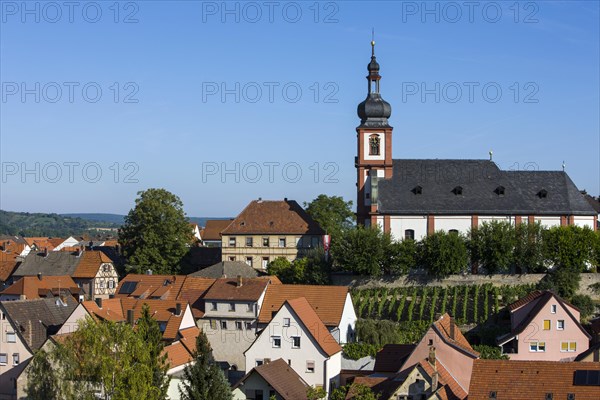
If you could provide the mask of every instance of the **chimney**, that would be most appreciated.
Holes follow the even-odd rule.
[[[151,269],[147,269],[146,274],[147,275],[152,275],[152,270]]]
[[[243,279],[241,275],[237,275],[237,287],[242,287],[243,283]]]
[[[134,310],[130,309],[128,310],[127,311],[127,323],[131,325],[132,327],[134,324]]]
[[[286,196],[284,199],[285,202],[288,202],[288,198]]]
[[[430,346],[429,351],[428,361],[434,368],[435,370],[436,360],[436,350],[434,346]]]
[[[40,281],[43,279],[43,274],[40,272],[38,272],[37,276]]]
[[[175,315],[178,316],[182,315],[181,314],[181,303],[176,303]]]
[[[95,300],[96,303],[99,308],[102,309],[103,303],[102,298],[98,297]]]
[[[455,340],[455,332],[456,326],[453,320],[451,318],[450,320],[450,332],[449,334],[451,339],[454,340]]]
[[[49,254],[48,253],[47,247],[44,247],[43,254],[44,258],[45,257]]]
[[[437,392],[438,384],[438,374],[436,364],[436,350],[434,346],[430,346],[429,350],[429,354],[428,361],[433,368],[433,373],[431,377],[431,391],[433,394],[436,390]]]

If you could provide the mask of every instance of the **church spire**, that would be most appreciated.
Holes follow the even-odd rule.
[[[379,73],[380,67],[375,55],[375,42],[373,39],[371,42],[372,51],[371,60],[367,67],[369,73],[367,77],[368,83],[368,90],[367,99],[358,105],[357,113],[361,120],[361,126],[370,127],[389,127],[388,120],[391,115],[391,105],[381,98],[380,91],[380,81],[381,77]]]

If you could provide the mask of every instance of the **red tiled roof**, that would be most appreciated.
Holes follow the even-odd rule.
[[[543,292],[539,290],[536,290],[531,292],[527,295],[510,304],[507,306],[508,310],[512,312],[513,311],[525,305],[541,296]]]
[[[183,300],[187,302],[191,305],[194,318],[202,318],[204,315],[204,305],[202,300],[209,289],[215,281],[215,279],[203,278],[187,276],[182,286],[179,294],[176,300]]]
[[[324,231],[306,212],[296,201],[292,200],[277,201],[267,200],[254,200],[222,231],[222,234],[230,235],[241,234],[278,234],[323,235]]]
[[[600,386],[583,386],[574,384],[574,375],[576,370],[587,370],[600,371],[600,363],[588,362],[523,361],[507,360],[485,360],[477,359],[474,363],[469,392],[469,400],[489,400],[491,392],[496,392],[496,399],[525,400],[546,399],[546,393],[552,393],[554,399],[567,399],[567,394],[575,394],[575,400],[600,400]]]
[[[40,293],[46,293],[54,290],[59,291],[67,290],[74,295],[80,293],[80,289],[70,276],[42,276],[41,279],[36,276],[24,276],[10,286],[1,291],[0,294],[21,295],[25,295],[27,300],[28,299],[40,298]]]
[[[307,400],[307,385],[303,379],[282,359],[277,360],[255,367],[244,376],[234,387],[234,389],[238,387],[254,373],[259,375],[285,400]]]
[[[447,343],[470,354],[475,357],[479,357],[479,352],[474,350],[466,339],[452,318],[447,312],[432,324],[436,330]],[[454,336],[452,338],[452,332],[454,332]]]
[[[185,346],[188,351],[193,355],[196,350],[196,340],[201,330],[195,326],[189,328],[183,329],[178,332],[181,337],[180,342]]]
[[[204,228],[201,232],[201,236],[202,240],[219,241],[221,240],[221,232],[231,223],[233,219],[216,219],[214,220],[207,220]]]
[[[175,300],[179,295],[182,287],[186,279],[186,275],[158,275],[136,274],[129,274],[120,281],[114,297],[130,297],[149,298],[158,297],[165,300]],[[135,290],[130,293],[125,293],[121,291],[127,282],[136,282]]]
[[[243,279],[241,287],[237,285],[237,279],[222,278],[224,279],[217,279],[207,292],[204,297],[206,299],[242,301],[257,301],[260,297],[269,283],[268,280],[255,278]]]
[[[331,356],[343,350],[334,338],[306,299],[302,297],[297,299],[287,301],[287,303],[298,317],[321,348],[327,355]]]
[[[395,372],[399,371],[403,364],[415,348],[417,346],[413,344],[386,344],[376,355],[374,371],[379,372]]]
[[[94,278],[100,270],[100,266],[104,263],[111,263],[112,265],[112,260],[101,251],[97,250],[90,250],[82,252],[81,258],[74,272],[73,273],[73,277],[80,278]]]
[[[81,304],[91,316],[95,319],[99,319],[116,322],[121,322],[126,320],[122,305],[120,299],[106,299],[102,301],[102,308],[99,308],[95,301],[83,301]]]
[[[15,270],[19,261],[17,260],[18,254],[16,253],[0,251],[0,281],[4,282],[8,280]]]
[[[446,395],[450,398],[464,399],[467,397],[467,393],[465,389],[460,386],[459,384],[444,366],[443,364],[436,360],[436,367],[438,374],[438,382],[440,387],[444,387],[452,393],[447,393],[447,391],[444,391]],[[428,375],[432,377],[435,372],[431,363],[426,360],[422,360],[419,364]]]
[[[272,317],[272,313],[278,311],[285,301],[301,297],[305,297],[325,325],[330,326],[338,326],[342,316],[348,292],[348,287],[344,286],[299,285],[269,285],[259,315],[259,323],[268,323]]]
[[[175,343],[165,346],[163,352],[166,353],[170,368],[175,368],[187,364],[193,360],[192,355],[184,345],[180,342],[175,342]]]

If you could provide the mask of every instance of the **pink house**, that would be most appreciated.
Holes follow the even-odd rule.
[[[437,363],[441,364],[455,380],[460,387],[455,392],[463,391],[468,394],[474,360],[479,358],[479,353],[473,349],[460,330],[450,315],[446,313],[436,321],[432,325],[426,333],[408,358],[401,367],[399,373],[411,369],[417,364],[429,358],[432,350],[434,350]]]
[[[560,298],[550,291],[535,291],[507,307],[510,313],[511,323],[511,332],[497,338],[497,343],[502,348],[502,353],[508,355],[511,360],[558,361],[573,361],[577,355],[587,350],[591,337],[580,324],[580,313],[578,309]]]

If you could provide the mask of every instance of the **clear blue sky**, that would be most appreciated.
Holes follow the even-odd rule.
[[[600,190],[599,93],[599,3],[595,1],[477,2],[470,8],[462,2],[290,2],[227,2],[179,1],[119,2],[118,15],[113,1],[75,2],[73,9],[44,2],[15,2],[1,1],[0,59],[2,90],[0,118],[2,175],[1,209],[36,212],[128,212],[139,190],[162,186],[181,197],[189,216],[234,216],[254,198],[311,200],[321,192],[355,200],[356,105],[366,97],[366,68],[370,55],[371,27],[375,27],[376,51],[381,67],[383,97],[393,105],[394,158],[487,158],[490,148],[501,169],[560,170],[563,162],[577,186],[597,196]],[[221,176],[221,169],[235,170],[238,162],[239,183],[234,172]],[[35,171],[37,162],[40,170],[22,175],[23,167]]]

